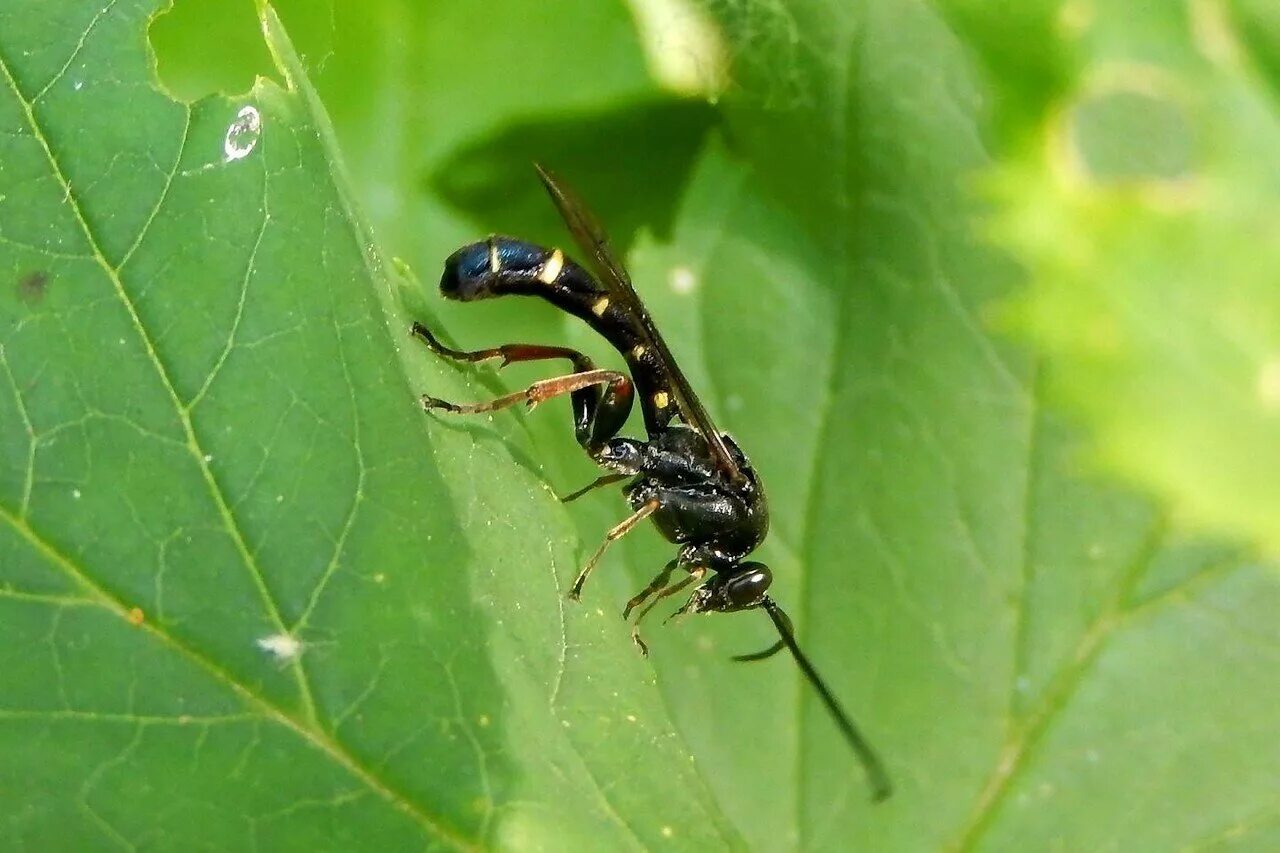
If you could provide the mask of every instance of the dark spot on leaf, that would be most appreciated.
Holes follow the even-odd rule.
[[[30,304],[35,304],[43,299],[50,277],[48,273],[43,271],[34,271],[22,277],[18,284],[18,292],[21,299]]]

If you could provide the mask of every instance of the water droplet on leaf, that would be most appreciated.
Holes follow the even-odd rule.
[[[248,105],[241,109],[227,131],[224,141],[224,154],[228,162],[242,159],[252,152],[261,135],[262,123],[261,115],[255,107]]]

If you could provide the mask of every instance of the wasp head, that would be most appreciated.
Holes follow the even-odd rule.
[[[773,575],[764,563],[748,561],[720,570],[708,581],[696,590],[686,604],[675,615],[686,613],[733,612],[754,608],[763,605]]]

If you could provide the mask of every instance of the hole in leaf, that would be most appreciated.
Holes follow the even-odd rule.
[[[1099,93],[1079,103],[1072,112],[1070,123],[1071,142],[1086,173],[1099,182],[1166,181],[1187,177],[1192,170],[1195,146],[1193,128],[1181,104],[1170,99],[1144,92],[1118,90]]]
[[[161,84],[172,97],[188,102],[216,93],[234,94],[248,92],[258,76],[279,78],[263,38],[253,0],[175,0],[173,6],[153,19],[149,32],[151,44],[156,56],[158,74]]]

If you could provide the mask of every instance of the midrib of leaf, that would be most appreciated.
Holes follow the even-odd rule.
[[[1005,801],[1015,779],[1028,764],[1029,760],[1077,689],[1085,680],[1104,648],[1108,639],[1137,612],[1147,612],[1146,606],[1126,610],[1125,604],[1166,541],[1167,529],[1163,520],[1154,526],[1133,560],[1120,574],[1111,594],[1097,616],[1083,632],[1067,663],[1054,678],[1038,705],[1020,720],[1010,719],[1010,729],[992,772],[981,789],[973,815],[961,828],[949,849],[965,851],[974,849]],[[1017,674],[1015,670],[1011,692],[1017,690]],[[1160,601],[1171,600],[1162,595]]]
[[[144,621],[138,627],[233,691],[246,705],[258,711],[257,718],[279,724],[327,756],[393,807],[407,815],[430,833],[456,849],[465,850],[478,849],[478,845],[460,835],[437,817],[428,813],[358,760],[335,739],[315,725],[297,719],[276,705],[264,699],[213,660],[168,632],[152,621]],[[5,507],[0,507],[0,516],[36,551],[93,597],[77,603],[103,607],[124,620],[130,620],[130,606],[94,581],[92,577],[22,520],[15,517]]]
[[[1012,632],[1014,646],[1008,705],[1006,712],[1006,727],[1011,730],[1016,724],[1019,715],[1017,711],[1019,681],[1027,667],[1029,650],[1028,614],[1034,567],[1032,538],[1035,488],[1037,472],[1036,462],[1041,441],[1040,413],[1042,386],[1042,359],[1034,358],[1030,366],[1027,444],[1024,485],[1019,577],[1021,584]]]
[[[838,196],[835,207],[837,215],[834,244],[825,248],[834,252],[839,284],[836,301],[835,334],[832,353],[832,369],[829,376],[810,467],[799,547],[802,570],[799,574],[797,633],[803,635],[808,626],[812,612],[814,586],[808,582],[813,560],[812,548],[818,523],[818,494],[821,482],[821,450],[829,442],[836,387],[843,376],[841,368],[845,363],[848,335],[844,334],[851,289],[847,285],[851,277],[847,236],[851,230],[851,180],[848,149],[850,135],[852,75],[857,67],[856,56],[861,44],[856,25],[850,22],[846,48],[838,52],[840,65],[833,79],[837,87],[833,99],[836,112],[832,126],[834,138],[833,155]],[[795,673],[795,795],[793,809],[794,834],[798,849],[806,849],[803,807],[809,793],[805,762],[805,723],[804,704],[811,688],[805,679]]]
[[[1024,727],[1016,727],[1014,709],[1019,673],[1024,666],[1026,625],[1031,566],[1030,542],[1032,525],[1034,478],[1033,460],[1037,451],[1037,366],[1033,364],[1028,379],[1023,382],[993,350],[981,326],[950,283],[941,278],[932,282],[970,333],[979,338],[996,371],[1026,395],[1028,402],[1027,464],[1022,472],[1025,482],[1022,541],[1021,593],[1015,626],[1015,658],[1010,677],[1009,706],[1010,735],[997,765],[983,790],[972,829],[983,827],[1007,788],[1014,768],[1006,768],[1008,754],[1016,755],[1015,766],[1023,762],[1029,746],[1041,736],[1059,705],[1049,705],[1032,715]],[[830,438],[833,392],[842,378],[841,368],[848,356],[848,335],[844,333],[852,290],[849,250],[853,204],[849,154],[852,132],[854,74],[858,73],[862,30],[851,16],[848,31],[841,36],[842,48],[836,54],[838,64],[832,72],[832,162],[836,191],[834,239],[828,249],[840,283],[837,304],[834,367],[823,400],[816,448],[822,448]],[[795,831],[799,849],[806,849],[806,827],[803,808],[810,792],[806,770],[804,705],[808,686],[797,677],[795,754],[797,783],[794,811]],[[810,472],[800,547],[806,569],[813,564],[812,546],[818,526],[818,501],[821,484],[820,454],[816,452]],[[800,609],[797,629],[803,633],[809,621],[815,593],[806,571],[800,574]],[[1134,584],[1151,555],[1144,554],[1134,567]],[[1064,702],[1075,682],[1067,678],[1061,698]],[[1116,601],[1122,603],[1130,585],[1117,593]],[[1073,667],[1065,675],[1081,676],[1084,670]],[[1097,647],[1106,635],[1094,638]],[[1084,668],[1092,659],[1085,661],[1076,660]],[[1089,651],[1096,656],[1097,648],[1090,646]]]
[[[268,48],[291,93],[301,95],[328,155],[325,161],[342,208],[344,222],[349,226],[371,283],[387,282],[386,267],[376,243],[350,188],[351,182],[339,157],[335,131],[278,16],[269,4],[260,1],[259,12]],[[640,837],[610,799],[608,786],[603,785],[578,745],[571,737],[566,742],[595,793],[600,807],[625,834],[636,850],[646,849]],[[384,323],[391,335],[406,334],[406,326],[400,313],[400,306],[390,291],[378,292]],[[728,846],[738,839],[725,833],[726,820],[697,762],[693,771],[705,795],[704,806],[715,809],[719,819],[714,821],[717,831]],[[557,596],[561,623],[560,642],[560,669],[549,700],[554,710],[568,648],[563,599]],[[397,372],[407,400],[416,398],[408,371],[410,348],[395,347],[400,368]],[[421,291],[421,286],[408,268],[398,263],[398,273]],[[514,420],[526,437],[531,437],[526,421],[517,410]],[[481,382],[496,389],[502,387],[492,375],[480,374]],[[447,839],[461,847],[470,846],[449,829]],[[318,597],[318,591],[296,626],[301,627]],[[428,437],[426,418],[417,420],[425,443]],[[448,829],[436,818],[424,815],[438,831]],[[670,716],[673,711],[665,694],[659,690],[659,697]],[[551,567],[553,582],[558,580],[554,562]],[[326,571],[325,581],[333,571]],[[675,732],[684,745],[683,736]]]
[[[0,54],[0,71],[17,101],[30,131],[44,153],[52,177],[56,181],[90,249],[92,258],[110,281],[135,330],[148,359],[170,399],[184,435],[184,444],[199,470],[222,521],[250,575],[269,618],[279,633],[288,633],[284,620],[221,488],[213,474],[197,437],[189,405],[184,405],[122,280],[121,267],[110,264],[36,115],[32,101],[22,94],[6,57]],[[475,847],[437,816],[431,815],[364,766],[321,726],[309,682],[299,660],[288,663],[302,702],[303,719],[298,719],[257,695],[215,663],[148,621],[141,627],[233,689],[243,700],[262,711],[264,716],[283,725],[319,749],[397,809],[409,815],[433,835],[461,850]],[[0,513],[20,536],[122,618],[128,618],[129,608],[94,581],[25,522],[2,507]],[[181,155],[181,148],[166,179],[165,190],[130,251],[140,246],[173,181]],[[187,108],[187,126],[191,119]],[[357,241],[364,248],[366,241]]]
[[[171,402],[185,438],[185,446],[200,471],[225,527],[252,578],[267,613],[277,630],[285,630],[281,614],[221,488],[214,477],[195,432],[190,406],[182,402],[169,374],[124,285],[119,268],[108,261],[97,238],[83,213],[77,195],[67,179],[35,114],[32,101],[23,95],[5,57],[0,53],[0,69],[22,110],[29,128],[45,155],[51,174],[64,193],[64,197],[91,250],[93,258],[111,283],[118,299],[127,312],[147,357]],[[295,660],[291,667],[307,717],[313,724],[316,720],[316,712],[309,684]],[[176,159],[168,177],[170,183],[180,161]],[[134,245],[140,244],[147,229],[145,225]],[[157,204],[157,210],[164,202],[163,195]]]

